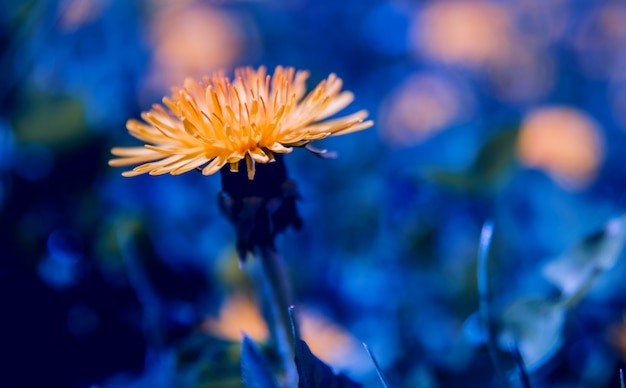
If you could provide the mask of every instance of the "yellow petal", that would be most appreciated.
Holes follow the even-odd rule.
[[[351,133],[365,129],[372,127],[375,123],[371,120],[368,120],[368,121],[357,124],[344,129],[333,133],[332,136],[336,136],[343,135]]]
[[[268,155],[260,149],[256,147],[256,149],[251,150],[248,152],[249,154],[255,162],[262,163],[268,163],[270,159]]]
[[[331,116],[336,113],[343,109],[351,103],[354,99],[353,93],[347,91],[340,94],[329,102],[329,104],[317,115],[316,119],[321,120]]]
[[[203,155],[201,155],[187,162],[187,164],[183,165],[170,173],[173,175],[179,175],[197,168],[198,167],[208,162],[208,159]]]
[[[202,171],[203,175],[211,175],[215,173],[221,169],[226,163],[226,159],[222,157],[217,157],[211,161],[208,165],[204,167]]]
[[[111,153],[116,156],[120,156],[124,157],[131,156],[150,155],[154,153],[144,147],[115,147],[111,149]]]
[[[133,165],[153,161],[161,158],[164,156],[157,154],[150,154],[152,155],[147,155],[114,159],[109,160],[108,165],[114,167]]]

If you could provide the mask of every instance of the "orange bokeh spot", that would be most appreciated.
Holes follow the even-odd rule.
[[[149,29],[149,43],[153,50],[153,60],[147,80],[154,90],[161,90],[180,83],[186,77],[199,78],[216,70],[232,68],[242,55],[245,44],[245,35],[235,14],[219,8],[204,5],[172,3],[168,4],[156,5]]]
[[[337,370],[348,370],[355,374],[363,373],[370,370],[369,360],[360,342],[343,327],[333,322],[327,317],[320,313],[309,309],[304,309],[298,314],[302,338],[308,345],[310,349],[317,357]]]
[[[218,337],[240,342],[243,333],[255,341],[262,342],[268,338],[268,328],[257,306],[252,298],[243,294],[236,294],[225,301],[221,308],[217,319],[206,319],[202,324],[202,330]]]
[[[518,156],[522,163],[528,166],[544,170],[556,181],[565,187],[574,189],[585,187],[594,178],[603,156],[603,143],[598,125],[595,121],[583,112],[573,108],[565,107],[550,107],[536,110],[530,113],[523,122],[518,144]]]
[[[461,119],[469,117],[473,109],[473,102],[453,81],[439,76],[423,73],[417,73],[406,80],[383,101],[380,114],[381,120],[380,130],[382,138],[391,145],[407,147],[417,144],[433,136]]]
[[[457,1],[453,2],[434,2],[417,14],[412,25],[410,33],[410,39],[415,50],[435,59],[445,62],[473,65],[480,65],[497,60],[507,54],[513,38],[513,25],[509,13],[503,6],[483,1]]]

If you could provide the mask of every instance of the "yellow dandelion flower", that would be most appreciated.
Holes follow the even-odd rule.
[[[365,129],[373,125],[373,121],[364,121],[369,113],[364,110],[336,119],[325,120],[350,104],[355,97],[350,91],[341,91],[343,81],[332,73],[305,96],[305,82],[309,75],[306,71],[296,71],[292,68],[277,67],[272,75],[267,74],[264,66],[258,69],[240,68],[235,70],[235,77],[232,82],[222,73],[216,73],[200,82],[186,79],[182,88],[174,88],[171,98],[163,98],[164,107],[156,103],[149,112],[142,113],[143,122],[131,119],[127,123],[127,128],[131,135],[146,143],[144,147],[117,147],[112,149],[112,154],[119,157],[108,162],[110,166],[140,165],[121,174],[128,177],[146,173],[152,175],[169,174],[176,175],[200,168],[204,175],[214,174],[228,163],[232,172],[237,172],[240,160],[246,161],[248,179],[254,179],[256,163],[267,163],[275,160],[274,153],[290,153],[294,147],[305,146],[311,150],[309,143],[326,137],[345,134]]]

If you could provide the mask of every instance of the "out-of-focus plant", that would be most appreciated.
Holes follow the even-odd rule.
[[[486,335],[487,346],[496,370],[500,374],[505,385],[510,384],[512,376],[505,376],[505,366],[512,362],[504,359],[503,354],[508,354],[519,366],[520,377],[523,386],[530,386],[528,374],[531,374],[547,363],[559,350],[563,343],[564,331],[568,311],[583,297],[602,274],[613,267],[626,241],[626,216],[622,215],[611,220],[599,231],[589,236],[555,259],[548,261],[542,268],[542,275],[559,289],[559,295],[555,297],[522,297],[509,304],[493,316],[489,307],[487,291],[487,259],[494,224],[487,223],[483,229],[478,264],[478,280],[480,299],[480,310]]]

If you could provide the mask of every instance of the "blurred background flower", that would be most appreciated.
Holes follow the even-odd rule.
[[[626,208],[626,79],[623,75],[626,7],[617,1],[390,1],[180,1],[63,0],[3,2],[0,6],[0,222],[0,354],[3,386],[116,387],[200,386],[207,381],[223,386],[240,386],[240,329],[261,343],[266,333],[249,296],[249,285],[237,265],[234,233],[217,208],[219,180],[197,174],[125,179],[106,165],[112,145],[133,145],[123,124],[155,104],[186,76],[199,77],[220,69],[230,75],[235,66],[291,66],[310,70],[309,89],[333,71],[355,95],[351,110],[368,109],[377,127],[350,136],[325,139],[316,146],[339,152],[336,160],[320,160],[308,153],[294,153],[286,165],[301,194],[299,206],[304,226],[276,239],[287,264],[297,303],[302,306],[303,333],[313,352],[330,365],[367,386],[378,386],[375,368],[358,344],[366,341],[392,386],[497,386],[498,380],[477,311],[476,253],[482,223],[491,218],[495,226],[488,275],[502,369],[515,379],[516,364],[505,347],[515,341],[531,366],[531,381],[538,386],[618,387],[617,370],[624,365],[625,264],[620,242],[611,245],[612,264],[595,271],[608,231]],[[581,291],[576,303],[566,308],[554,302]],[[548,340],[536,334],[540,327],[551,328]],[[580,280],[595,272],[593,283]]]
[[[601,135],[601,130],[593,120],[584,113],[571,108],[563,107],[549,107],[534,110],[529,113],[523,122],[518,144],[518,155],[522,163],[529,167],[542,169],[546,172],[556,181],[566,186],[587,186],[595,176],[602,161],[604,145]]]
[[[199,79],[217,70],[230,69],[243,58],[258,55],[258,51],[251,42],[255,38],[254,23],[248,23],[234,11],[218,6],[190,1],[171,3],[173,2],[153,1],[149,10],[151,15],[147,29],[147,43],[153,49],[144,82],[145,90],[160,91],[181,84],[184,79],[188,77]]]

